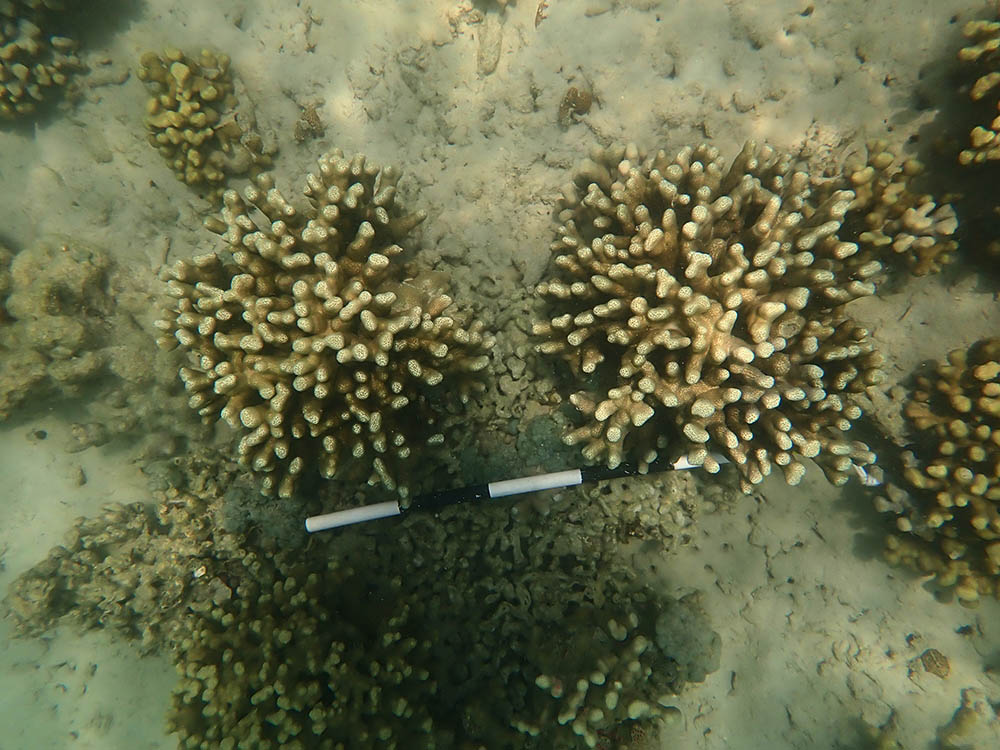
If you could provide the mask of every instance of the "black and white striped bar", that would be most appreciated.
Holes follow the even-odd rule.
[[[304,522],[307,532],[312,533],[417,511],[430,511],[457,504],[485,499],[493,499],[544,490],[576,486],[585,482],[591,482],[662,471],[698,468],[683,458],[672,463],[652,464],[644,471],[636,464],[622,464],[613,469],[599,466],[567,470],[474,485],[447,490],[436,491],[415,496],[407,508],[402,509],[397,501],[388,501],[371,505],[310,517]],[[728,463],[727,458],[713,453],[714,458],[720,463]]]

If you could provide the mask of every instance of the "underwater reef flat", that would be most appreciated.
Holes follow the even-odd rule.
[[[996,524],[996,336],[1000,326],[996,208],[997,2],[916,0],[752,3],[733,0],[449,0],[275,5],[261,0],[107,2],[90,18],[70,0],[0,2],[0,172],[5,190],[0,239],[0,591],[9,615],[0,625],[2,747],[229,747],[240,741],[306,747],[329,745],[638,748],[988,747],[1000,744]],[[597,463],[648,460],[654,451],[691,457],[704,468],[607,482],[305,539],[304,515],[481,481]],[[323,176],[324,154],[361,154],[400,173]],[[423,421],[396,424],[364,405],[406,393]],[[287,338],[288,351],[259,358],[250,308]],[[397,359],[395,319],[410,327],[415,355]],[[255,379],[266,361],[274,391],[265,402]],[[394,232],[392,203],[418,213]],[[333,326],[327,351],[309,326]],[[304,259],[288,249],[306,241],[320,248]],[[385,388],[368,371],[391,361]],[[885,477],[882,488],[862,487],[858,476]],[[710,447],[738,465],[714,465]]]

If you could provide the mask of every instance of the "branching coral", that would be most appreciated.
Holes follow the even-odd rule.
[[[969,137],[970,147],[959,153],[959,162],[964,165],[992,164],[995,168],[1000,160],[1000,2],[995,2],[996,19],[991,20],[981,19],[968,22],[963,31],[970,44],[960,50],[958,56],[960,60],[969,64],[974,72],[975,79],[968,91],[972,101],[982,108],[984,121],[972,128]],[[988,224],[987,252],[1000,256],[1000,239],[996,239],[1000,223],[1000,197],[993,188],[992,195],[987,196],[987,204],[984,208],[992,217]],[[996,186],[995,175],[989,186]]]
[[[887,538],[887,557],[893,563],[904,563],[934,576],[936,585],[953,590],[961,602],[974,603],[982,596],[1000,596],[1000,339],[982,339],[967,350],[952,350],[946,363],[939,363],[932,374],[918,376],[912,399],[904,410],[919,437],[915,450],[905,455],[907,488],[888,486],[888,496],[878,501],[879,510],[895,512],[898,533]]]
[[[971,99],[975,102],[985,101],[989,103],[992,120],[974,127],[970,134],[970,148],[962,151],[959,157],[960,164],[969,164],[1000,160],[1000,16],[995,20],[974,20],[967,23],[963,31],[970,44],[960,50],[958,56],[960,60],[974,65],[979,74],[969,91]]]
[[[269,174],[261,175],[242,195],[227,190],[222,220],[212,219],[206,226],[222,235],[231,256],[223,259],[211,253],[174,266],[167,288],[174,301],[159,323],[167,349],[180,344],[190,352],[191,366],[180,370],[193,407],[208,419],[219,417],[246,433],[239,444],[240,460],[263,476],[263,490],[289,496],[300,474],[311,465],[325,477],[333,477],[346,458],[361,461],[371,469],[370,483],[380,483],[406,497],[409,486],[398,477],[398,463],[408,458],[414,442],[436,444],[444,439],[426,402],[429,390],[451,388],[464,401],[486,364],[493,339],[478,321],[466,325],[434,274],[406,277],[399,258],[404,249],[398,244],[425,214],[402,214],[395,205],[397,172],[371,164],[361,154],[349,159],[337,150],[320,158],[317,172],[307,177],[307,208],[296,208],[281,195]]]
[[[208,186],[208,197],[214,199],[222,195],[228,175],[256,173],[272,164],[260,136],[240,122],[228,56],[203,49],[196,61],[177,49],[167,49],[162,57],[152,52],[142,55],[138,76],[149,85],[151,96],[147,104],[146,124],[150,144],[159,151],[179,179],[194,187]]]
[[[64,11],[65,3],[60,0],[8,0],[0,4],[0,120],[33,113],[38,103],[44,100],[52,88],[65,86],[71,74],[83,66],[75,53],[76,43],[71,39],[52,32],[60,15]]]
[[[839,238],[859,244],[859,257],[887,263],[900,259],[916,276],[937,272],[950,261],[958,243],[951,238],[959,225],[951,204],[938,205],[932,195],[915,192],[911,184],[923,171],[923,164],[913,159],[902,159],[883,141],[872,141],[867,145],[864,158],[856,157],[845,162],[841,177],[819,183],[817,197],[821,200],[839,190],[851,190],[856,194],[845,215],[844,224],[838,234]]]
[[[181,641],[177,654],[180,676],[168,722],[185,747],[336,748],[433,747],[434,720],[430,712],[437,686],[430,676],[430,642],[420,637],[419,623],[413,621],[424,612],[419,600],[407,601],[400,596],[400,579],[370,580],[333,558],[328,565],[310,568],[281,560],[274,566],[249,553],[244,566],[258,570],[238,587],[233,596],[194,621],[190,635]]]
[[[170,652],[179,674],[168,722],[184,747],[335,748],[544,748],[554,750],[596,746],[601,737],[653,729],[658,719],[676,717],[672,697],[685,681],[700,680],[718,666],[719,640],[695,600],[677,601],[639,582],[631,564],[617,557],[602,541],[602,514],[592,505],[565,506],[547,523],[509,523],[511,509],[497,504],[472,515],[450,507],[434,519],[416,514],[393,527],[391,545],[376,536],[347,535],[304,555],[223,528],[231,509],[234,466],[181,461],[195,469],[181,487],[162,494],[155,510],[139,504],[109,507],[99,518],[79,520],[63,546],[15,581],[5,602],[19,633],[37,633],[65,620],[87,627],[113,627],[142,640],[144,647]]]
[[[211,509],[196,495],[174,491],[162,494],[156,508],[139,503],[107,505],[98,517],[78,519],[59,546],[46,559],[16,580],[4,602],[21,634],[34,634],[48,629],[64,619],[84,628],[109,627],[137,640],[144,651],[158,650],[175,641],[182,614],[192,609],[200,610],[233,595],[224,571],[233,559],[234,536],[222,531],[216,507]]]
[[[844,434],[862,413],[849,396],[881,381],[880,361],[866,330],[844,315],[844,304],[871,293],[882,264],[858,254],[858,246],[837,236],[856,193],[836,189],[819,201],[813,196],[808,175],[792,170],[791,159],[749,142],[728,169],[714,147],[685,148],[672,160],[662,151],[643,157],[634,146],[598,152],[565,190],[556,243],[555,278],[537,286],[559,312],[550,322],[536,324],[534,332],[545,339],[538,350],[565,358],[592,388],[570,398],[588,421],[565,437],[567,444],[583,444],[585,457],[617,465],[627,454],[649,463],[667,446],[682,445],[689,461],[715,472],[719,467],[710,450],[720,450],[738,468],[746,491],[779,465],[789,483],[797,483],[805,472],[800,457],[814,458],[834,483],[846,482],[854,467],[870,463],[874,457],[864,444],[848,440]]]

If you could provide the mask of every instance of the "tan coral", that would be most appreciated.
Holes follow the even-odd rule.
[[[877,509],[895,513],[898,533],[887,538],[887,558],[894,563],[904,563],[933,576],[938,587],[952,589],[961,602],[972,605],[982,596],[1000,596],[1000,338],[981,340],[968,349],[951,351],[947,363],[939,364],[932,374],[918,376],[913,396],[904,410],[919,439],[914,451],[905,455],[904,477],[907,487],[888,487],[887,496],[878,500]]]
[[[861,257],[886,263],[899,259],[917,276],[937,272],[952,259],[958,244],[952,238],[958,226],[956,215],[950,204],[939,205],[931,195],[913,190],[913,181],[922,174],[924,166],[916,159],[901,159],[886,141],[876,140],[867,144],[864,158],[849,159],[844,166],[842,176],[834,180],[821,182],[819,189],[820,194],[846,189],[855,192],[855,198],[849,206],[840,236],[859,245]]]
[[[634,146],[596,153],[566,189],[554,253],[555,277],[537,287],[559,313],[548,322],[535,325],[534,333],[546,340],[537,349],[565,358],[592,389],[571,397],[587,423],[566,435],[566,443],[584,445],[584,456],[616,465],[628,456],[649,463],[667,445],[681,445],[689,461],[715,472],[719,467],[711,452],[719,451],[737,466],[746,491],[779,466],[788,482],[797,483],[805,472],[801,458],[816,459],[831,480],[840,484],[874,457],[864,444],[847,439],[846,432],[861,413],[849,396],[881,381],[880,362],[867,331],[845,316],[843,304],[872,293],[881,263],[858,255],[858,247],[837,237],[855,195],[851,190],[834,191],[820,203],[812,203],[809,176],[793,170],[790,158],[749,142],[729,168],[714,147],[685,148],[672,159],[661,151],[643,157]]]
[[[172,47],[161,56],[151,52],[142,55],[137,76],[149,85],[151,96],[147,104],[146,126],[149,131],[149,142],[164,158],[179,180],[191,186],[207,188],[207,197],[214,200],[221,196],[228,176],[259,173],[271,163],[260,136],[240,123],[228,56],[204,49],[196,59]]]
[[[66,4],[60,0],[8,0],[0,4],[0,120],[29,114],[35,111],[39,103],[45,100],[52,90],[66,86],[72,74],[83,67],[75,52],[76,41],[52,32],[59,25],[60,14],[64,13]]]
[[[997,7],[998,18],[994,20],[981,19],[969,21],[962,32],[971,43],[958,52],[959,59],[974,66],[978,75],[969,92],[970,98],[975,102],[984,101],[988,103],[991,120],[974,127],[970,134],[970,148],[963,150],[958,157],[961,164],[978,164],[990,161],[1000,160],[1000,4],[994,3]]]
[[[395,204],[397,172],[369,163],[362,154],[349,158],[337,150],[320,158],[317,171],[306,178],[306,208],[296,208],[275,188],[272,178],[264,173],[242,195],[227,190],[222,217],[205,223],[224,237],[226,258],[209,254],[175,265],[167,288],[174,301],[159,324],[165,348],[180,344],[190,352],[190,366],[180,370],[193,407],[209,420],[220,417],[245,434],[239,445],[240,461],[262,475],[263,490],[289,496],[299,475],[310,467],[329,479],[349,460],[370,467],[369,481],[408,494],[408,486],[397,471],[414,446],[444,440],[426,403],[429,390],[453,389],[458,399],[466,399],[494,341],[478,321],[466,325],[434,273],[407,277],[398,257],[404,251],[398,242],[425,217],[423,213],[403,215]]]
[[[969,64],[977,77],[969,90],[970,99],[985,108],[982,115],[986,119],[973,128],[969,136],[970,147],[961,151],[959,155],[959,162],[964,165],[996,164],[1000,159],[1000,2],[993,2],[996,18],[992,20],[980,19],[968,22],[962,32],[971,43],[960,50],[958,56],[960,60]],[[987,205],[979,209],[991,217],[987,223],[987,232],[992,232],[985,243],[988,254],[1000,258],[1000,240],[996,239],[999,227],[1000,205],[996,203],[996,194],[987,196]],[[993,205],[989,205],[990,197],[994,198]]]
[[[216,747],[228,750],[244,747],[348,748],[435,747],[436,718],[431,714],[437,688],[428,668],[433,668],[429,639],[419,637],[424,607],[416,598],[401,596],[401,579],[384,577],[359,584],[359,575],[342,560],[307,567],[283,554],[265,562],[252,553],[243,558],[242,582],[229,598],[192,619],[192,627],[175,652],[179,677],[167,720],[170,731],[178,733],[182,747]],[[358,600],[371,597],[377,607],[356,607]]]

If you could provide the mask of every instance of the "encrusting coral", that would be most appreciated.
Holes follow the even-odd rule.
[[[306,178],[307,207],[296,208],[278,192],[270,175],[262,174],[242,194],[227,190],[221,219],[210,219],[205,225],[222,236],[229,254],[224,259],[212,253],[178,263],[169,274],[168,291],[173,300],[158,325],[166,335],[159,342],[168,349],[179,344],[190,353],[191,365],[180,370],[193,407],[208,420],[220,417],[245,433],[239,445],[240,461],[262,475],[263,491],[289,496],[299,475],[309,467],[329,479],[350,459],[370,469],[369,482],[397,490],[405,499],[409,488],[397,470],[416,444],[443,442],[434,411],[426,407],[429,391],[448,389],[463,401],[478,384],[476,374],[486,366],[493,339],[477,320],[467,325],[435,274],[406,276],[399,243],[424,217],[423,213],[403,214],[395,204],[397,171],[370,163],[361,154],[348,159],[338,150],[320,157],[317,171]]]
[[[32,113],[54,88],[66,86],[72,73],[83,67],[75,52],[76,41],[52,32],[68,4],[59,0],[6,0],[0,4],[0,119],[8,119]]]
[[[888,484],[887,496],[877,499],[877,509],[896,514],[897,533],[888,536],[886,554],[890,562],[908,565],[934,577],[935,586],[952,590],[961,602],[972,605],[982,596],[1000,596],[1000,339],[983,339],[966,350],[955,350],[929,374],[918,376],[912,397],[904,412],[918,435],[914,451],[904,454],[906,488]]]
[[[13,583],[5,603],[19,634],[36,634],[64,620],[88,627],[112,627],[138,639],[145,649],[168,651],[177,665],[178,681],[167,720],[184,748],[468,748],[569,748],[609,746],[606,738],[654,729],[658,720],[677,717],[671,696],[684,684],[718,667],[719,640],[694,599],[674,600],[640,583],[633,569],[602,541],[601,513],[592,507],[570,504],[548,518],[510,524],[513,509],[497,504],[474,514],[448,507],[438,518],[416,515],[391,528],[391,542],[377,534],[344,536],[303,553],[279,547],[258,532],[227,531],[235,466],[194,460],[180,463],[186,481],[160,495],[155,509],[139,504],[109,507],[99,518],[79,520],[63,545]]]
[[[643,157],[633,145],[598,151],[565,190],[555,251],[555,279],[538,284],[538,292],[551,300],[558,315],[533,329],[544,340],[538,350],[565,358],[590,387],[570,398],[588,421],[565,436],[567,444],[582,444],[585,457],[616,465],[629,456],[644,464],[654,460],[666,445],[681,444],[690,463],[718,471],[717,450],[737,466],[745,492],[779,466],[790,484],[799,482],[805,470],[801,457],[815,459],[832,482],[841,483],[875,458],[867,446],[844,435],[862,412],[849,396],[881,381],[880,359],[866,330],[844,315],[844,304],[872,293],[882,264],[858,253],[858,246],[837,236],[857,195],[851,190],[834,190],[816,201],[807,174],[793,170],[791,158],[749,142],[728,168],[714,147],[685,148],[672,159],[661,151]]]
[[[250,126],[251,118],[238,108],[228,56],[204,49],[195,59],[172,47],[161,56],[149,51],[141,57],[138,77],[147,83],[151,94],[147,104],[146,126],[149,131],[149,142],[165,159],[179,180],[193,187],[208,189],[207,197],[214,200],[221,196],[230,175],[256,174],[271,165],[270,156],[266,153],[262,139]]]

